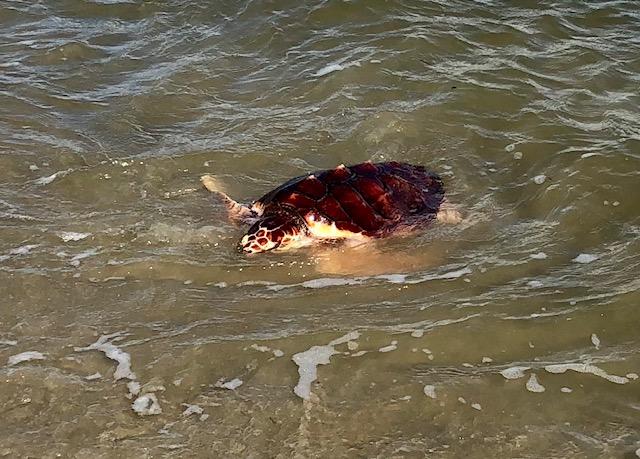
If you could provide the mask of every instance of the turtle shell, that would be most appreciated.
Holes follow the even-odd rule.
[[[373,163],[368,162],[350,166],[341,165],[334,169],[321,171],[294,178],[260,198],[256,203],[264,207],[263,216],[284,211],[293,212],[306,219],[311,215],[325,219],[328,223],[334,223],[338,229],[375,237],[387,234],[399,226],[415,226],[433,219],[437,213],[444,196],[444,189],[440,177],[422,166],[396,162]]]

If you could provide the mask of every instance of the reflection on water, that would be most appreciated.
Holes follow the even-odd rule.
[[[263,457],[640,457],[640,353],[639,326],[640,206],[637,199],[640,137],[639,96],[640,15],[632,2],[343,2],[142,2],[68,0],[56,3],[0,2],[0,350],[0,405],[5,418],[0,455],[45,457]],[[353,247],[321,245],[287,253],[245,257],[234,249],[243,230],[226,221],[223,205],[199,187],[199,176],[212,173],[235,199],[251,201],[291,177],[311,171],[370,159],[423,163],[443,176],[450,201],[460,207],[465,219],[458,225],[436,223],[426,231]]]

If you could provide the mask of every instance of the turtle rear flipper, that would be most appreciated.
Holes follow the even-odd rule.
[[[201,182],[206,189],[220,198],[224,203],[227,209],[229,218],[231,221],[237,224],[253,224],[258,219],[259,215],[250,208],[234,200],[221,190],[221,187],[215,177],[207,174],[201,177]]]
[[[445,200],[441,205],[437,214],[437,220],[442,223],[449,224],[459,224],[462,220],[462,215],[460,211],[458,206],[449,202]]]

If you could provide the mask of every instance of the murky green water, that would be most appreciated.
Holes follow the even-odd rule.
[[[586,458],[640,456],[640,264],[640,15],[637,2],[364,1],[132,2],[73,0],[42,2],[0,1],[0,376],[0,455],[8,457],[527,457]],[[248,258],[233,250],[243,230],[226,223],[222,207],[198,186],[201,173],[215,174],[233,196],[249,202],[293,175],[368,159],[423,163],[444,176],[451,201],[459,204],[466,218],[457,226],[437,225],[420,235],[381,241],[366,248],[321,247]],[[351,342],[313,349],[334,354],[319,370],[307,402],[294,394],[299,369],[291,357],[351,333]],[[131,403],[157,412],[154,395],[162,413],[139,417]],[[114,333],[99,349],[80,350]],[[134,375],[125,371],[127,354]]]

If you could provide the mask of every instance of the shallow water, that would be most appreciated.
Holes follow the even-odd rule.
[[[640,280],[640,203],[638,199],[640,160],[640,15],[635,2],[359,1],[136,2],[63,0],[58,2],[0,1],[0,409],[3,415],[0,454],[9,457],[530,457],[640,457]],[[234,197],[248,202],[289,178],[309,171],[368,160],[403,160],[427,165],[445,178],[450,200],[460,206],[465,218],[460,225],[435,225],[422,234],[382,241],[366,247],[318,247],[248,258],[234,251],[242,230],[226,222],[222,206],[198,186],[200,174],[214,174]],[[300,376],[292,357],[315,347],[306,357],[325,357],[305,402],[293,392]],[[328,344],[353,331],[360,334],[349,342]]]

